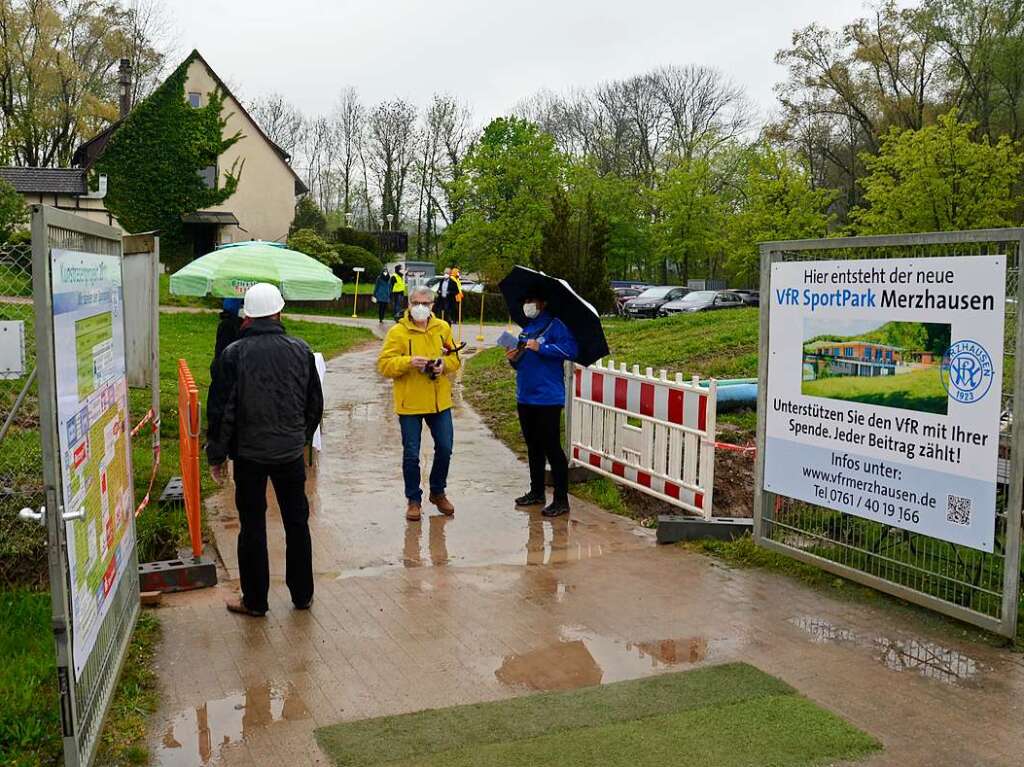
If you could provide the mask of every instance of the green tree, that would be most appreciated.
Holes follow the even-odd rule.
[[[586,206],[588,200],[607,227],[606,263],[609,276],[618,279],[646,279],[650,277],[653,258],[649,191],[636,180],[612,174],[599,174],[589,162],[577,162],[569,166],[566,176],[569,194],[573,207],[578,209]]]
[[[655,194],[655,200],[660,213],[659,219],[655,225],[656,253],[661,260],[662,268],[661,280],[666,283],[670,280],[668,267],[671,263],[682,284],[696,274],[705,274],[714,278],[713,258],[723,251],[722,238],[724,234],[727,211],[726,201],[716,187],[716,179],[709,159],[697,158],[681,161],[665,173]]]
[[[581,208],[572,209],[567,193],[558,187],[551,200],[551,218],[544,225],[540,253],[533,265],[550,275],[564,279],[584,298],[601,311],[610,310],[614,300],[608,279],[606,254],[609,240],[609,226],[596,209],[593,197],[586,197]]]
[[[481,271],[489,281],[498,281],[514,264],[532,264],[538,258],[543,237],[543,229],[551,216],[549,203],[561,179],[564,161],[555,148],[551,137],[541,132],[533,123],[513,117],[493,119],[461,164],[462,171],[449,187],[452,204],[461,211],[459,218],[446,230],[444,236],[448,250],[445,258],[458,262],[464,267]]]
[[[97,174],[106,174],[110,182],[105,204],[126,230],[135,232],[160,230],[162,252],[166,261],[173,264],[187,259],[192,254],[187,250],[182,215],[223,203],[236,191],[242,168],[239,162],[224,170],[217,168],[218,157],[242,138],[241,132],[224,138],[225,119],[222,115],[224,94],[218,90],[210,93],[204,106],[195,109],[186,101],[184,88],[191,55],[164,83],[134,109],[114,131],[104,151],[94,167]],[[213,185],[209,187],[201,172],[212,166],[217,169]]]
[[[1009,138],[1004,136],[992,144],[986,136],[974,139],[975,123],[961,122],[955,110],[940,117],[939,122],[916,131],[890,131],[883,139],[878,156],[863,156],[869,174],[861,181],[866,205],[852,212],[853,229],[865,234],[958,230],[1011,225],[1019,216],[1019,179],[1024,162]]]
[[[0,179],[0,242],[7,242],[15,232],[23,228],[28,221],[29,211],[22,195],[7,181]]]
[[[294,217],[289,229],[290,234],[302,229],[310,229],[322,237],[327,235],[327,222],[326,217],[312,197],[308,195],[303,195],[296,204]]]
[[[316,259],[326,265],[332,267],[339,264],[339,256],[335,248],[311,229],[301,229],[291,234],[287,241],[287,248],[301,252]]]
[[[829,209],[837,194],[836,190],[814,189],[809,176],[790,154],[765,142],[753,147],[748,154],[748,166],[741,191],[738,211],[730,220],[730,253],[727,263],[731,275],[742,284],[757,285],[759,272],[759,243],[768,241],[822,237],[826,236],[832,219]]]

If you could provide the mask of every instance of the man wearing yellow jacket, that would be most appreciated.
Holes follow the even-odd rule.
[[[409,294],[409,310],[389,331],[378,358],[378,372],[394,381],[394,406],[400,422],[403,446],[403,473],[407,503],[407,520],[419,520],[421,515],[422,495],[419,458],[423,422],[426,421],[434,442],[434,457],[429,479],[429,499],[444,515],[452,516],[455,510],[445,491],[453,446],[452,385],[449,376],[460,368],[461,362],[456,352],[450,325],[432,314],[434,295],[430,288],[418,287]]]

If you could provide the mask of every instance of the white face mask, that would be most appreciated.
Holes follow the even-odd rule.
[[[534,319],[539,315],[540,311],[539,306],[535,303],[526,303],[523,307],[523,311],[525,316],[529,319]]]
[[[418,304],[411,307],[410,314],[415,321],[421,322],[427,320],[431,314],[431,307],[424,305]]]

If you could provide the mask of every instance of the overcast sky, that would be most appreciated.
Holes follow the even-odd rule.
[[[367,104],[398,95],[422,106],[434,91],[448,92],[468,102],[478,123],[506,112],[521,99],[543,88],[559,91],[632,75],[662,65],[695,63],[714,66],[744,86],[763,116],[774,106],[773,85],[786,74],[773,60],[776,50],[789,45],[793,30],[816,21],[836,28],[864,13],[864,0],[614,0],[387,0],[383,2],[314,0],[167,0],[182,49],[198,48],[222,78],[237,88],[242,99],[277,90],[309,114],[329,111],[341,87],[353,85]]]

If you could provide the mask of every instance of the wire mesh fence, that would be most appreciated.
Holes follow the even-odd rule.
[[[936,257],[1006,255],[1006,292],[1003,377],[994,552],[988,553],[800,501],[756,490],[760,496],[759,539],[765,546],[823,566],[827,569],[995,631],[1012,634],[1020,607],[1017,578],[1019,572],[1020,490],[1012,497],[1010,461],[1013,433],[1019,282],[1021,263],[1021,229],[986,233],[957,233],[879,238],[879,243],[858,242],[856,247],[835,247],[841,240],[765,245],[766,272],[772,262]],[[762,317],[762,352],[766,349],[767,323]],[[768,287],[762,279],[762,294]]]
[[[5,376],[0,381],[0,585],[36,585],[44,583],[47,577],[46,530],[40,526],[26,523],[18,518],[18,511],[25,506],[36,509],[43,504],[42,454],[39,431],[38,389],[35,375],[36,349],[32,297],[32,253],[30,243],[7,242],[0,245],[0,322],[18,322],[24,333],[25,363],[22,374]]]

